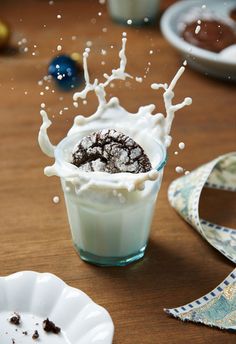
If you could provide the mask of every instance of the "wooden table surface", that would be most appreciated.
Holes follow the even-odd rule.
[[[63,197],[58,179],[44,177],[43,168],[52,162],[39,149],[37,139],[41,119],[39,115],[40,104],[44,102],[53,123],[50,133],[54,143],[59,142],[70,127],[77,111],[72,105],[72,93],[59,92],[52,83],[49,90],[44,90],[44,96],[40,95],[47,83],[39,87],[38,82],[46,74],[49,61],[56,53],[57,44],[61,44],[65,53],[82,52],[88,40],[93,44],[89,67],[93,78],[111,70],[118,62],[117,55],[121,45],[122,31],[127,31],[128,41],[127,51],[128,61],[127,71],[134,75],[143,76],[150,60],[152,66],[143,84],[132,82],[125,85],[117,82],[108,95],[117,95],[128,110],[135,111],[142,104],[154,103],[162,110],[162,97],[148,87],[153,81],[169,82],[180,65],[180,58],[173,48],[163,38],[157,26],[140,29],[119,26],[111,21],[104,6],[97,1],[55,1],[55,5],[49,5],[47,1],[10,1],[1,2],[1,18],[5,18],[10,24],[13,32],[12,42],[16,44],[23,38],[27,39],[28,52],[14,55],[2,54],[0,58],[0,94],[1,104],[0,127],[0,199],[1,203],[0,224],[0,275],[6,275],[23,270],[31,270],[54,273],[72,286],[81,289],[109,311],[115,324],[114,344],[217,343],[235,343],[235,335],[205,327],[179,321],[165,315],[163,307],[175,307],[191,301],[207,293],[223,280],[233,268],[233,264],[211,247],[187,224],[180,218],[170,206],[167,199],[167,189],[171,181],[177,177],[175,166],[180,165],[189,171],[221,154],[235,150],[235,85],[214,80],[188,69],[176,88],[176,101],[188,96],[193,97],[193,105],[182,110],[176,116],[172,133],[174,138],[169,154],[169,159],[155,213],[149,245],[144,259],[134,264],[120,268],[100,268],[84,263],[77,255],[72,246]],[[235,226],[235,208],[233,209],[233,195],[207,191],[202,195],[201,214],[206,218],[230,226]],[[96,105],[93,97],[89,97],[88,105],[80,105],[80,113],[91,114]],[[186,149],[177,156],[173,154],[181,140],[186,143]],[[60,204],[54,204],[51,199],[57,194],[60,198]],[[107,56],[101,56],[101,49],[107,49]],[[70,107],[60,116],[59,111],[65,107]],[[57,14],[61,14],[62,18],[57,20]],[[168,2],[163,3],[163,8],[167,6]],[[71,40],[74,34],[77,40]]]

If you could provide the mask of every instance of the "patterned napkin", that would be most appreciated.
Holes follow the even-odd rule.
[[[236,230],[214,224],[199,217],[199,203],[201,192],[204,187],[226,190],[230,192],[236,192],[236,152],[221,156],[210,162],[198,168],[189,174],[178,179],[171,183],[168,193],[169,200],[171,204],[180,215],[195,229],[200,233],[205,240],[229,259],[236,264]],[[172,309],[164,309],[167,313],[182,320],[186,320],[201,323],[207,325],[229,330],[236,331],[236,268],[218,287],[206,295],[190,303],[180,307]]]

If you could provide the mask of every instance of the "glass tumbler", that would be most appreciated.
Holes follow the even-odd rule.
[[[160,158],[155,170],[159,171],[157,180],[151,181],[149,180],[145,182],[145,186],[143,190],[128,191],[125,189],[115,189],[96,186],[96,188],[89,188],[80,192],[74,183],[69,179],[61,177],[61,181],[74,247],[84,261],[101,266],[123,266],[135,261],[143,257],[145,252],[149,236],[155,203],[160,189],[166,157],[166,149],[160,142],[156,142],[155,149]],[[67,143],[62,141],[56,149],[56,158],[59,162],[62,158],[63,152],[67,150],[65,147]]]
[[[108,9],[112,18],[116,21],[123,24],[130,25],[143,25],[147,23],[153,22],[156,20],[158,12],[159,12],[160,0],[108,0]]]

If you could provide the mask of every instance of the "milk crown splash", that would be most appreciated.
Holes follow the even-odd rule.
[[[73,97],[76,107],[78,98],[85,99],[88,93],[92,91],[96,94],[98,101],[98,106],[96,112],[88,118],[81,115],[75,117],[73,126],[69,131],[66,138],[57,146],[52,145],[47,134],[47,129],[51,126],[51,122],[48,118],[47,113],[43,110],[40,111],[43,121],[38,135],[39,144],[43,152],[50,157],[55,157],[55,162],[52,166],[46,167],[44,171],[46,175],[50,176],[55,175],[66,179],[75,184],[80,191],[90,188],[99,188],[126,189],[130,191],[137,189],[143,190],[146,180],[155,180],[159,177],[156,168],[148,172],[139,174],[123,173],[110,174],[105,172],[87,172],[81,171],[75,166],[71,164],[71,155],[74,147],[78,142],[78,138],[83,131],[91,132],[97,129],[110,128],[123,132],[130,136],[140,144],[145,149],[145,145],[148,137],[150,142],[147,148],[150,152],[149,157],[151,155],[155,156],[151,142],[157,140],[162,143],[164,147],[169,147],[171,143],[171,139],[170,132],[175,112],[192,102],[191,98],[185,98],[181,103],[174,105],[172,101],[174,97],[174,87],[186,68],[183,66],[180,68],[169,85],[155,83],[150,86],[153,90],[164,89],[163,96],[166,113],[166,117],[162,113],[152,114],[156,106],[152,104],[140,107],[137,113],[133,114],[128,112],[120,106],[118,98],[113,97],[107,102],[105,89],[113,80],[124,80],[127,78],[132,78],[125,70],[127,61],[125,53],[126,43],[127,42],[126,33],[123,33],[122,44],[122,48],[119,53],[120,61],[120,65],[117,69],[113,69],[110,75],[104,74],[105,82],[101,83],[96,79],[91,83],[89,74],[87,61],[90,53],[90,49],[86,47],[83,57],[85,88],[80,92],[76,92]],[[58,154],[61,144],[64,148],[64,158],[61,158],[63,154]],[[156,167],[157,163],[154,158],[151,161],[153,167]],[[70,141],[69,146],[65,143]]]

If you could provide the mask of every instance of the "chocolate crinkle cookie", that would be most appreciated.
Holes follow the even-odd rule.
[[[82,171],[90,172],[95,171],[114,173],[128,172],[131,173],[142,173],[150,171],[152,167],[149,159],[141,146],[128,136],[113,129],[105,129],[94,132],[83,138],[75,149],[72,155],[73,158],[72,163]]]

